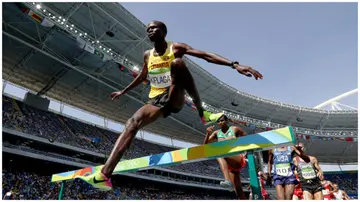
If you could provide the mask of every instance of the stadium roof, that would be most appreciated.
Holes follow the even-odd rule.
[[[117,102],[112,102],[109,98],[110,93],[116,90],[121,90],[133,80],[132,73],[137,71],[143,62],[143,52],[152,47],[146,36],[145,25],[136,18],[118,3],[41,3],[41,7],[35,3],[3,3],[3,79],[25,87],[46,96],[94,113],[123,123],[139,108],[146,102],[149,90],[148,85],[141,85],[122,98]],[[329,111],[290,105],[265,99],[239,91],[220,81],[189,59],[185,59],[194,77],[201,97],[206,107],[233,113],[232,117],[255,123],[261,121],[271,127],[276,127],[280,125],[291,125],[311,132],[316,131],[331,132],[327,135],[352,136],[357,134],[357,111]],[[199,143],[203,140],[205,128],[199,120],[197,112],[186,106],[181,112],[166,119],[162,119],[144,129],[154,133],[191,142]],[[122,73],[119,69],[119,64],[126,67]]]

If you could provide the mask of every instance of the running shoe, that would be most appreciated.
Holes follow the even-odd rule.
[[[206,125],[207,124],[214,122],[216,122],[223,114],[224,113],[220,113],[214,114],[208,111],[204,111],[203,113],[203,117],[201,117],[201,119],[202,123]]]
[[[101,171],[99,171],[91,175],[87,176],[80,176],[76,178],[78,178],[93,186],[95,188],[99,189],[103,191],[108,191],[112,190],[112,185],[111,180],[112,179],[108,178],[101,173]]]
[[[233,191],[234,190],[231,182],[227,180],[223,181],[221,181],[220,184],[220,186],[229,190],[229,191]]]

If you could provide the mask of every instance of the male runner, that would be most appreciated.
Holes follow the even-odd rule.
[[[307,156],[311,159],[309,160],[311,161],[307,162],[297,156],[293,158],[294,165],[296,166],[301,185],[302,186],[303,194],[305,200],[323,200],[322,187],[321,181],[323,178],[323,173],[316,158],[313,156]],[[297,147],[298,148],[299,148],[303,153],[305,149],[303,143],[299,143]]]
[[[148,103],[135,112],[135,113],[126,123],[124,130],[117,140],[113,149],[107,161],[100,171],[89,176],[81,178],[96,188],[107,190],[111,190],[112,186],[110,178],[117,164],[120,160],[125,151],[130,145],[138,131],[147,125],[152,123],[161,117],[166,117],[173,113],[178,113],[183,108],[185,91],[191,96],[203,123],[212,122],[211,113],[204,110],[192,76],[190,72],[182,58],[185,55],[194,56],[205,60],[212,63],[230,67],[234,69],[239,73],[249,77],[253,76],[256,80],[264,78],[259,72],[247,66],[241,65],[235,61],[230,61],[218,55],[194,49],[189,45],[182,43],[172,43],[165,40],[167,33],[167,28],[164,23],[157,21],[152,21],[147,27],[148,38],[153,42],[154,48],[144,53],[144,63],[140,74],[126,88],[121,91],[111,93],[111,99],[115,100],[140,84],[149,77],[151,86]]]
[[[277,200],[292,200],[293,195],[295,186],[298,182],[296,179],[294,172],[295,168],[292,158],[293,152],[301,158],[308,162],[310,161],[308,156],[307,156],[300,150],[293,146],[292,147],[288,146],[289,147],[282,147],[274,149],[269,151],[268,174],[268,181],[270,181],[271,177],[272,165],[275,165],[274,177],[273,177],[276,190]]]
[[[338,200],[350,200],[350,198],[345,191],[339,189],[337,184],[333,184],[334,191],[333,193],[337,201]]]
[[[246,166],[246,162],[244,154],[240,154],[234,156],[221,158],[217,158],[223,173],[225,177],[228,176],[228,180],[230,180],[232,185],[235,185],[235,192],[238,198],[243,200],[247,199],[243,191],[240,176],[240,170]],[[232,126],[228,126],[228,119],[226,115],[220,114],[216,120],[220,129],[213,132],[214,126],[207,127],[207,131],[206,136],[204,140],[204,145],[212,142],[221,141],[232,139],[243,136],[246,136],[246,134],[240,127]]]

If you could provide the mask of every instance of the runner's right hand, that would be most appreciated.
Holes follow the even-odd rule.
[[[266,181],[270,184],[271,184],[272,180],[271,174],[267,173],[266,177]]]
[[[206,129],[207,133],[208,134],[210,134],[208,135],[212,134],[213,131],[215,126],[213,126],[215,125],[211,126]]]
[[[120,99],[118,98],[124,94],[124,91],[116,91],[118,92],[114,92],[110,94],[110,96],[112,100],[115,100]]]

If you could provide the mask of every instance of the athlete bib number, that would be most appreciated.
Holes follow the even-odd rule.
[[[316,177],[316,173],[315,172],[311,165],[305,165],[301,168],[302,176],[303,178],[308,180],[309,179],[314,179]]]
[[[285,163],[283,164],[277,164],[275,165],[276,173],[277,175],[282,176],[288,176],[292,175],[292,171],[290,165],[290,163]]]
[[[168,72],[156,74],[149,74],[149,76],[150,82],[152,87],[159,88],[165,88],[170,86],[171,84],[171,75],[169,70]]]

